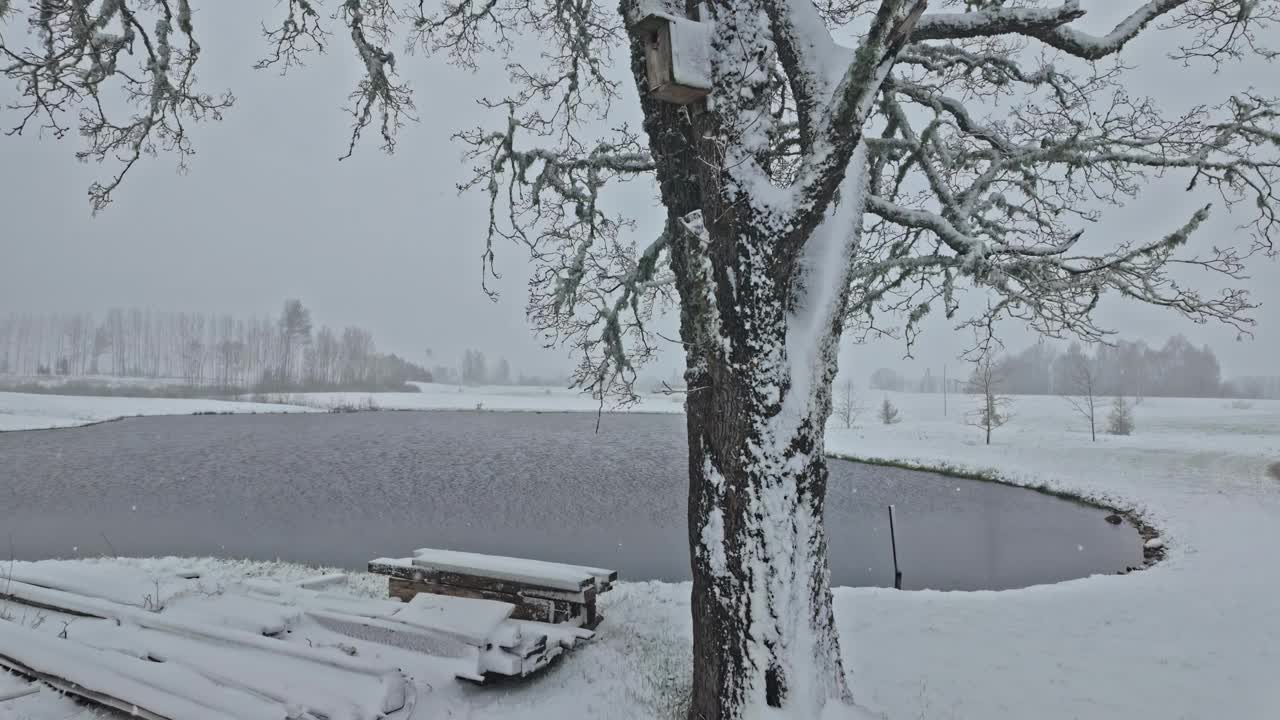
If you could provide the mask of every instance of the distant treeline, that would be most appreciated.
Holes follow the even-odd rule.
[[[999,357],[998,363],[1002,380],[1000,389],[1003,393],[1033,395],[1064,394],[1072,392],[1071,371],[1082,362],[1088,364],[1097,380],[1099,395],[1145,397],[1229,397],[1280,398],[1280,377],[1254,377],[1223,381],[1217,355],[1206,345],[1196,347],[1182,335],[1175,335],[1157,349],[1141,341],[1120,340],[1114,343],[1086,348],[1075,342],[1064,351],[1052,344],[1038,343],[1016,353]],[[872,389],[927,392],[941,392],[941,379],[929,371],[917,381],[908,381],[892,369],[880,368],[871,375]],[[970,385],[968,367],[951,372],[948,382],[951,391],[963,391]]]
[[[278,316],[246,318],[202,313],[164,312],[139,309],[110,309],[101,319],[88,312],[65,314],[11,314],[0,317],[0,374],[24,376],[103,376],[142,378],[176,378],[188,386],[273,392],[334,389],[370,391],[405,388],[406,381],[432,381],[429,370],[391,354],[378,353],[371,332],[353,325],[337,331],[325,325],[314,333],[309,310],[298,300],[287,300]]]
[[[499,357],[495,364],[488,361],[483,351],[475,349],[466,349],[458,366],[436,365],[430,369],[435,382],[450,384],[473,385],[506,385],[547,387],[551,386],[566,387],[570,381],[563,375],[538,376],[514,373],[506,357]]]

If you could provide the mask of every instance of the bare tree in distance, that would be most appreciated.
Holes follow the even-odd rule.
[[[1067,365],[1067,378],[1070,386],[1062,397],[1069,402],[1075,411],[1088,421],[1092,440],[1096,442],[1096,412],[1097,376],[1092,362],[1089,357],[1082,352],[1078,344],[1072,344],[1063,360]]]
[[[999,393],[1003,377],[999,363],[994,360],[989,350],[980,354],[974,362],[975,367],[969,382],[969,391],[979,396],[979,406],[966,415],[966,423],[982,429],[985,434],[985,444],[990,445],[992,431],[1007,424],[1011,418],[1007,408],[1011,405],[1011,399]]]
[[[869,382],[871,388],[874,389],[898,392],[903,392],[906,388],[906,381],[897,371],[890,368],[878,368],[871,375]]]
[[[892,425],[901,422],[900,412],[892,403],[886,394],[879,409],[879,416],[882,423],[886,425]]]
[[[815,718],[851,702],[832,610],[823,510],[828,475],[823,450],[840,334],[893,333],[910,341],[934,307],[962,326],[986,327],[1010,317],[1045,335],[1099,339],[1108,333],[1092,316],[1103,294],[1114,294],[1171,309],[1195,321],[1220,321],[1248,333],[1253,305],[1237,284],[1250,254],[1272,251],[1279,224],[1276,99],[1232,84],[1223,72],[1220,101],[1173,114],[1135,91],[1126,62],[1108,62],[1139,35],[1168,50],[1170,64],[1203,62],[1216,69],[1245,57],[1272,56],[1263,44],[1280,14],[1276,0],[1135,0],[1133,12],[1105,36],[1088,33],[1080,3],[935,2],[931,13],[925,0],[714,0],[705,4],[667,0],[521,0],[481,3],[345,0],[324,14],[313,0],[277,3],[265,31],[269,48],[259,67],[289,69],[339,32],[348,38],[362,75],[351,95],[352,133],[342,149],[348,156],[370,128],[389,152],[416,109],[391,47],[410,46],[470,68],[493,54],[510,71],[512,90],[485,103],[496,111],[492,125],[460,133],[477,167],[471,187],[491,200],[482,265],[490,273],[499,241],[511,240],[533,258],[529,313],[536,330],[575,348],[581,359],[574,382],[591,393],[635,399],[636,367],[654,354],[653,312],[678,307],[688,386],[689,522],[693,623],[692,719],[740,718],[772,707],[792,717]],[[28,3],[15,16],[29,28],[0,34],[0,72],[17,86],[10,136],[43,126],[53,136],[79,138],[82,159],[120,162],[88,192],[95,211],[106,207],[128,170],[149,153],[168,150],[187,163],[193,122],[219,117],[234,101],[229,93],[204,93],[194,82],[201,53],[189,0],[61,0]],[[1116,242],[1078,243],[1106,203],[1122,204],[1142,192],[1149,174],[1170,175],[1241,209],[1241,241],[1196,254],[1184,246],[1210,214],[1204,203],[1145,237],[1097,233]],[[711,100],[678,107],[651,90],[646,54],[657,45],[650,17],[676,27],[695,65],[687,91],[708,91]],[[612,182],[654,176],[666,217],[657,237],[636,238],[604,198]],[[601,120],[625,96],[643,112],[643,131]],[[962,315],[957,295],[971,285],[995,300],[977,316]],[[535,62],[507,60],[517,37],[545,43]],[[1212,284],[1194,289],[1174,279],[1173,267],[1202,269]],[[614,72],[611,52],[625,46],[634,92]],[[13,0],[0,0],[13,24]]]
[[[846,379],[840,386],[840,392],[833,408],[833,416],[840,420],[845,429],[851,428],[863,411],[864,407],[854,385],[852,380]]]
[[[279,322],[282,344],[279,376],[283,379],[291,378],[297,354],[295,348],[310,344],[312,327],[310,312],[299,299],[290,299],[285,301]]]
[[[1123,396],[1116,396],[1113,401],[1112,408],[1108,416],[1107,433],[1114,435],[1131,435],[1135,427],[1135,423],[1130,405]]]
[[[491,375],[490,383],[497,385],[507,385],[511,384],[511,372],[509,363],[505,357],[501,357]]]

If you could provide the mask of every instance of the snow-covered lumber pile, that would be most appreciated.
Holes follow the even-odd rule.
[[[79,697],[139,717],[154,720],[406,720],[419,692],[429,691],[436,678],[451,676],[482,683],[499,676],[526,677],[594,634],[585,628],[514,618],[515,603],[425,593],[408,601],[372,598],[341,591],[349,578],[338,573],[286,581],[258,577],[226,578],[212,586],[203,584],[196,573],[166,573],[162,578],[128,567],[50,561],[0,566],[0,667]],[[30,692],[25,686],[0,688],[4,695]],[[433,678],[419,683],[407,672]]]
[[[492,600],[514,605],[513,618],[549,623],[570,625],[592,629],[603,619],[595,608],[598,595],[609,590],[617,577],[617,572],[604,569],[527,559],[434,549],[417,549],[411,558],[378,558],[369,563],[368,572],[389,576],[389,594],[409,602],[425,592],[436,595]]]
[[[0,666],[95,702],[146,718],[170,720],[213,720],[311,718],[334,720],[367,720],[394,716],[410,704],[410,687],[399,669],[315,647],[293,644],[255,632],[71,592],[56,587],[80,584],[80,579],[57,572],[40,574],[42,586],[16,580],[19,571],[0,577],[0,595],[7,602],[43,610],[49,615],[32,615],[31,622],[0,621]],[[59,619],[60,633],[44,632],[50,616]]]
[[[323,627],[345,636],[451,659],[451,672],[457,677],[481,684],[497,676],[525,677],[540,670],[579,641],[593,637],[592,631],[512,618],[516,605],[497,601],[423,593],[407,602],[353,597],[309,589],[306,582],[289,585],[263,579],[245,581],[244,590],[248,597],[293,608]]]

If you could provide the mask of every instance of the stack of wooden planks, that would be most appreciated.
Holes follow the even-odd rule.
[[[245,582],[244,587],[248,597],[277,603],[301,611],[310,619],[329,629],[351,637],[453,659],[452,672],[457,677],[481,684],[500,676],[521,678],[537,672],[561,654],[594,635],[592,631],[572,626],[562,626],[513,618],[515,605],[503,602],[429,594],[418,595],[406,603],[396,599],[382,600],[352,597],[259,579]]]
[[[225,577],[212,589],[200,584],[199,573],[182,571],[159,578],[128,566],[49,562],[0,565],[0,667],[82,698],[149,720],[408,720],[418,695],[449,676],[479,683],[532,675],[595,634],[585,626],[598,621],[593,599],[617,577],[611,573],[551,564],[515,566],[511,558],[493,558],[485,570],[479,556],[422,551],[423,557],[375,562],[390,568],[413,567],[405,582],[418,582],[411,573],[420,571],[436,580],[481,572],[492,597],[456,592],[407,592],[390,599],[363,597],[340,590],[349,578],[340,573],[287,582],[263,577]],[[33,685],[0,689],[0,699],[20,703]]]
[[[513,618],[594,629],[602,619],[596,604],[598,595],[609,590],[617,578],[617,573],[606,569],[526,559],[435,549],[419,549],[409,558],[378,558],[369,563],[368,572],[389,576],[389,595],[409,601],[424,593],[438,595],[499,601],[514,605]]]
[[[400,669],[341,654],[272,639],[260,633],[139,608],[112,600],[70,592],[56,586],[75,587],[81,580],[67,573],[64,579],[46,573],[38,586],[14,579],[12,574],[0,578],[0,599],[66,617],[58,634],[42,630],[37,622],[0,621],[0,666],[81,697],[149,720],[284,720],[290,718],[349,720],[407,717],[413,705],[411,687]]]

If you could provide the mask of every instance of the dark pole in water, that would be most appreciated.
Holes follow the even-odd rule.
[[[902,573],[899,569],[896,548],[896,537],[894,521],[895,513],[894,505],[890,504],[888,507],[889,511],[889,516],[892,552],[894,571],[894,587],[898,590],[902,590]]]

